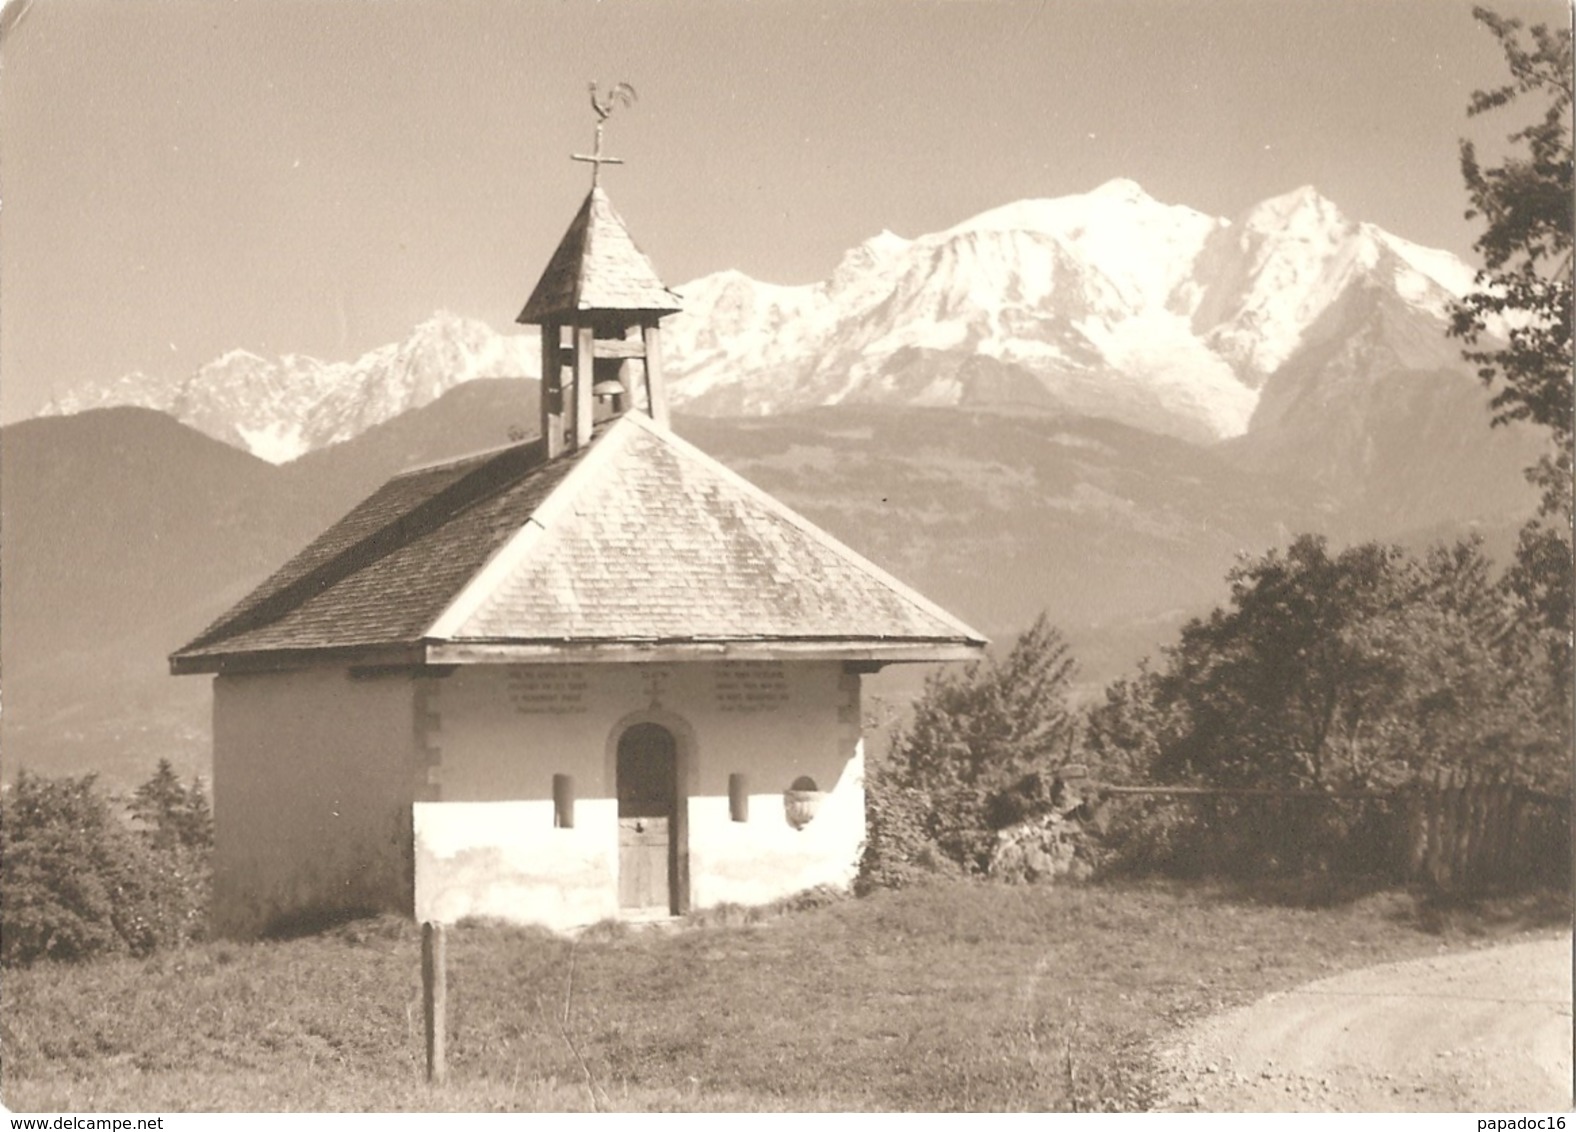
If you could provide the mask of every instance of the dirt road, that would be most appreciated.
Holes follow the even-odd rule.
[[[1171,1078],[1170,1111],[1432,1111],[1509,1112],[1566,1111],[1572,1107],[1572,938],[1561,937],[1369,968],[1313,983],[1199,1022],[1162,1055]]]

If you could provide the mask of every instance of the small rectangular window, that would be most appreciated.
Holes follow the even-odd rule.
[[[554,774],[553,779],[554,828],[570,829],[574,827],[574,782],[572,776],[565,774]]]

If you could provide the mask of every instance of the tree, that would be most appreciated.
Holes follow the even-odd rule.
[[[1066,758],[1076,734],[1076,716],[1068,700],[1076,664],[1062,635],[1042,616],[1015,641],[1005,658],[973,663],[960,673],[947,669],[929,677],[910,724],[895,737],[889,756],[873,761],[867,775],[868,835],[862,868],[864,888],[900,884],[913,873],[953,867],[970,873],[984,870],[995,838],[990,822],[991,804],[1032,772],[1051,770]]]
[[[1542,115],[1508,136],[1514,151],[1499,166],[1482,166],[1473,141],[1461,141],[1461,167],[1471,203],[1467,219],[1483,218],[1487,226],[1473,246],[1485,258],[1477,289],[1453,306],[1451,332],[1471,346],[1504,335],[1489,348],[1464,351],[1464,357],[1480,366],[1479,376],[1498,389],[1492,403],[1496,425],[1522,419],[1549,428],[1556,449],[1568,451],[1572,436],[1573,403],[1571,340],[1573,191],[1572,108],[1572,38],[1570,29],[1534,25],[1529,47],[1523,43],[1521,22],[1478,7],[1473,16],[1494,34],[1506,57],[1512,81],[1494,89],[1474,91],[1467,114],[1470,118],[1526,100],[1542,102]]]
[[[1568,781],[1568,745],[1560,730],[1548,727],[1548,697],[1544,691],[1542,658],[1534,651],[1503,586],[1494,583],[1492,566],[1477,539],[1463,539],[1452,545],[1434,547],[1420,560],[1409,560],[1405,571],[1407,600],[1389,616],[1362,627],[1371,648],[1382,649],[1399,660],[1403,674],[1385,708],[1376,736],[1386,749],[1388,776],[1375,779],[1389,785],[1442,768],[1467,768],[1483,772],[1510,772],[1558,790]]]
[[[1353,769],[1337,763],[1370,721],[1376,703],[1388,694],[1400,674],[1388,657],[1362,647],[1352,630],[1384,613],[1400,599],[1395,579],[1400,550],[1369,543],[1332,557],[1323,538],[1304,535],[1283,554],[1275,551],[1231,570],[1231,605],[1186,625],[1155,688],[1161,703],[1187,721],[1161,753],[1155,768],[1164,778],[1203,779],[1222,786],[1330,787],[1349,784]]]
[[[53,780],[31,775],[21,771],[0,805],[0,846],[4,867],[0,896],[0,959],[8,966],[44,958],[73,960],[115,952],[147,953],[160,942],[160,879],[148,846],[120,821],[90,775],[82,778]]]
[[[1165,751],[1175,744],[1187,724],[1186,714],[1176,702],[1160,694],[1161,675],[1147,657],[1141,660],[1134,675],[1117,679],[1105,689],[1103,701],[1087,708],[1083,722],[1083,756],[1088,762],[1093,779],[1118,784],[1146,782]]]
[[[131,813],[140,823],[155,848],[163,850],[177,847],[201,851],[212,846],[212,821],[205,793],[200,780],[194,780],[188,788],[181,785],[168,759],[161,759],[153,776],[135,790],[130,807]]]
[[[1511,773],[1554,792],[1569,788],[1568,730],[1552,725],[1541,681],[1543,661],[1516,620],[1516,611],[1476,538],[1415,555],[1374,542],[1332,553],[1322,538],[1304,535],[1286,549],[1243,561],[1230,572],[1230,603],[1188,624],[1158,666],[1113,685],[1087,719],[1085,742],[1092,763],[1139,772],[1127,780],[1322,794],[1364,790],[1382,795],[1441,768]],[[1384,856],[1390,828],[1378,807],[1353,801],[1336,804],[1304,797],[1206,798],[1185,806],[1155,798],[1126,801],[1107,822],[1104,847],[1130,866],[1235,871],[1369,867]]]
[[[38,959],[75,960],[116,953],[142,954],[198,937],[204,932],[209,885],[207,800],[198,785],[182,788],[166,761],[127,804],[104,795],[93,777],[50,779],[21,772],[0,800],[0,965],[30,964]]]
[[[1461,167],[1471,203],[1467,218],[1483,218],[1486,227],[1474,246],[1485,259],[1474,290],[1453,307],[1450,332],[1476,348],[1462,351],[1486,383],[1495,388],[1493,425],[1522,420],[1547,428],[1552,448],[1527,474],[1541,494],[1540,514],[1524,527],[1506,584],[1525,623],[1547,656],[1548,687],[1560,731],[1569,735],[1572,706],[1573,653],[1571,613],[1576,597],[1576,575],[1572,563],[1572,431],[1576,400],[1572,377],[1573,140],[1572,136],[1573,58],[1571,29],[1534,25],[1525,44],[1521,22],[1478,7],[1473,16],[1495,36],[1505,56],[1511,80],[1497,88],[1473,92],[1468,117],[1531,101],[1542,108],[1531,123],[1508,135],[1512,151],[1498,166],[1483,166],[1470,139],[1461,142]]]
[[[1286,550],[1243,562],[1230,572],[1231,604],[1187,625],[1161,668],[1142,684],[1121,687],[1091,718],[1091,746],[1123,746],[1148,752],[1153,775],[1163,780],[1200,781],[1216,785],[1320,790],[1387,789],[1440,766],[1473,766],[1549,777],[1563,759],[1549,733],[1511,607],[1476,539],[1436,548],[1419,560],[1392,546],[1369,542],[1332,555],[1322,538],[1304,535]]]

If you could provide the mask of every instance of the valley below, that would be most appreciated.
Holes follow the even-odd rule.
[[[1175,639],[1182,624],[1226,597],[1226,573],[1240,555],[1257,555],[1309,530],[1342,542],[1379,536],[1416,545],[1475,532],[1503,559],[1534,500],[1520,476],[1526,440],[1485,427],[1470,462],[1382,455],[1399,470],[1376,492],[1352,492],[1285,469],[1244,469],[1231,445],[1202,445],[1107,421],[1038,410],[1016,412],[842,404],[763,418],[679,417],[677,431],[883,568],[1004,644],[1044,611],[1068,638],[1080,663],[1079,686],[1088,698]],[[166,658],[392,473],[409,466],[506,443],[536,418],[534,381],[482,380],[460,385],[431,404],[284,465],[272,465],[146,409],[114,408],[24,422],[0,431],[3,484],[3,665],[5,700],[0,736],[4,773],[100,773],[108,785],[128,789],[166,757],[185,775],[208,773],[210,695],[206,679],[169,676]],[[923,666],[893,666],[870,682],[866,710],[879,743],[923,683]]]

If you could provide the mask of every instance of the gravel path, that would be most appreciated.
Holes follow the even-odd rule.
[[[1174,1111],[1381,1111],[1552,1112],[1572,1109],[1572,938],[1561,937],[1369,968],[1315,982],[1190,1026],[1179,1042],[1161,1053],[1172,1087],[1165,1108]]]

